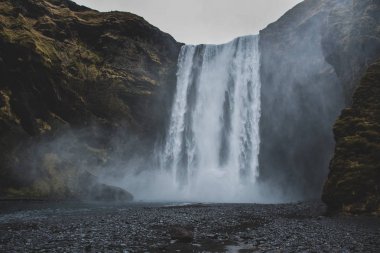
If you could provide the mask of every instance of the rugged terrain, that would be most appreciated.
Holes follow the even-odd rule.
[[[92,176],[88,177],[86,173],[96,174],[93,169],[109,162],[113,139],[111,135],[120,132],[120,136],[135,136],[140,146],[149,145],[166,126],[170,97],[166,92],[173,92],[177,58],[180,46],[172,37],[149,24],[142,18],[132,14],[119,12],[101,13],[76,4],[67,0],[1,0],[0,7],[0,197],[35,198],[67,198],[90,189],[80,189],[88,183],[96,183],[96,178]],[[135,150],[125,150],[119,157],[132,157]],[[79,178],[87,179],[91,178],[90,182],[84,183]]]
[[[325,206],[318,202],[278,205],[229,204],[219,205],[193,204],[189,205],[135,204],[114,206],[73,203],[18,203],[8,204],[8,210],[0,210],[0,252],[194,252],[378,252],[380,245],[380,219],[373,217],[323,217]]]

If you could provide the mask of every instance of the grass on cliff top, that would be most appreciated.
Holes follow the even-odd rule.
[[[29,19],[20,15],[16,18],[0,16],[0,23],[4,24],[4,28],[0,30],[0,36],[10,43],[28,48],[39,55],[47,67],[51,67],[56,64],[62,66],[65,74],[72,78],[86,80],[95,80],[100,77],[103,71],[98,66],[101,62],[101,57],[89,49],[79,41],[75,39],[61,43],[56,41],[51,38],[47,37],[38,31],[34,29],[35,20]],[[48,21],[52,22],[50,18]]]
[[[13,8],[7,1],[0,1],[0,14],[5,14],[12,13],[10,12],[14,9]]]
[[[51,66],[53,62],[57,61],[59,55],[54,45],[54,40],[43,35],[37,31],[33,27],[34,21],[21,15],[15,18],[1,16],[0,22],[5,25],[0,31],[0,36],[6,41],[12,44],[16,44],[31,49],[35,52],[42,56],[42,58],[47,65]]]

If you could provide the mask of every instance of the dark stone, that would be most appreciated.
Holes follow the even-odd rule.
[[[194,235],[192,230],[188,229],[189,228],[177,227],[173,227],[169,230],[170,236],[171,234],[171,239],[176,240],[179,242],[186,243],[191,243],[193,240]]]
[[[127,202],[133,200],[133,196],[127,191],[121,188],[105,184],[99,182],[99,179],[95,176],[88,172],[83,172],[79,177],[79,182],[74,192],[80,193],[76,196],[80,199],[83,199],[92,201],[113,202]]]

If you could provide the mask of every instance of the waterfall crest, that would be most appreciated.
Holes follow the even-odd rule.
[[[182,48],[178,62],[177,87],[173,105],[171,119],[163,152],[161,156],[161,169],[170,176],[173,186],[184,199],[211,201],[241,199],[243,192],[255,184],[258,169],[260,105],[260,90],[261,86],[259,73],[260,57],[258,46],[258,36],[247,36],[238,38],[229,43],[221,45],[186,45]]]

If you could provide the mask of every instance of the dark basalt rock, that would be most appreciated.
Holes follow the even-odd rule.
[[[121,188],[101,183],[99,181],[97,177],[88,172],[83,172],[79,177],[79,181],[78,185],[73,189],[75,189],[74,194],[78,199],[94,201],[117,202],[124,202],[133,200],[133,196],[127,191]]]
[[[193,240],[194,235],[192,230],[191,230],[187,228],[175,226],[169,229],[169,234],[171,235],[171,239],[176,240],[179,242],[186,243],[191,243]]]
[[[354,94],[352,106],[344,110],[334,126],[334,131],[336,142],[335,154],[330,165],[330,173],[324,188],[322,199],[329,207],[330,211],[340,211],[352,213],[372,213],[380,215],[380,60],[378,62],[369,67]]]

